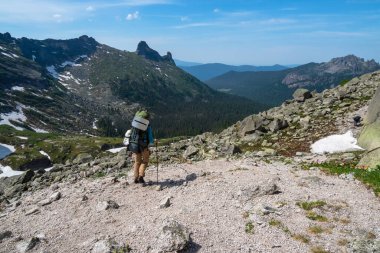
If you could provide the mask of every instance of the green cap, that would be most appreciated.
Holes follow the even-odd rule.
[[[150,115],[149,116],[149,112],[146,110],[140,110],[142,111],[137,111],[135,115],[136,116],[143,118],[148,120]]]

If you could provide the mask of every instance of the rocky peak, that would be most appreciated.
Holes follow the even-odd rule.
[[[159,62],[167,62],[175,65],[174,61],[170,52],[166,53],[168,54],[162,57],[157,51],[156,51],[148,46],[148,44],[144,41],[140,41],[137,47],[136,53],[140,56],[141,56],[148,60]]]
[[[349,55],[342,57],[334,58],[330,61],[321,65],[322,68],[324,68],[324,71],[331,74],[340,72],[351,71],[354,73],[362,73],[366,70],[370,71],[374,71],[380,68],[380,65],[376,62],[374,60],[366,61],[362,58],[360,58],[354,55]]]

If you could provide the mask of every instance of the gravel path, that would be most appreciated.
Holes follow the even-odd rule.
[[[88,179],[73,184],[63,183],[22,197],[20,205],[13,210],[9,208],[0,214],[0,233],[9,230],[14,236],[0,240],[0,252],[19,252],[16,248],[20,241],[39,235],[42,241],[29,252],[90,252],[97,241],[111,238],[121,244],[126,243],[132,248],[132,252],[148,252],[155,240],[163,220],[172,217],[190,230],[192,241],[187,252],[311,252],[320,249],[332,252],[345,252],[350,242],[356,239],[380,237],[380,203],[378,198],[360,182],[326,175],[318,170],[301,170],[299,166],[280,162],[267,163],[252,159],[244,160],[222,160],[204,161],[192,164],[179,164],[160,167],[160,184],[163,189],[159,192],[157,185],[145,186],[126,183],[130,178],[114,182],[113,178]],[[261,190],[274,184],[280,188],[280,193],[249,195],[259,185]],[[315,208],[308,212],[299,207],[296,202],[325,201],[324,205]],[[38,204],[56,192],[61,192],[62,198],[48,205],[42,206]],[[121,206],[117,209],[101,210],[101,201],[113,200]],[[166,197],[171,197],[171,205],[166,208],[159,208],[160,202]],[[155,181],[155,167],[150,167],[147,173],[147,180]],[[310,220],[306,215],[320,215],[325,221]],[[25,214],[36,206],[39,210],[29,215]]]

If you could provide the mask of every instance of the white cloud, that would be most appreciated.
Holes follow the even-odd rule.
[[[218,22],[200,22],[196,23],[191,23],[183,25],[174,26],[173,28],[177,29],[181,29],[197,27],[206,27],[215,26],[219,26],[223,25],[222,23]]]
[[[265,25],[274,25],[289,24],[296,23],[297,21],[293,19],[277,18],[272,18],[270,19],[261,21],[258,23]]]
[[[92,6],[88,6],[86,9],[86,11],[91,12],[95,10],[96,9]]]
[[[216,8],[212,11],[215,13],[219,13],[220,11],[220,9]]]
[[[137,11],[133,12],[135,13],[131,13],[127,15],[126,20],[130,21],[133,20],[138,19],[139,17],[139,12]]]

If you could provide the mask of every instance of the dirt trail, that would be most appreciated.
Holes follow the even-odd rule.
[[[143,187],[134,184],[126,185],[126,178],[115,183],[112,178],[88,179],[72,184],[62,182],[57,190],[53,187],[25,195],[21,199],[21,204],[14,211],[6,210],[7,216],[0,218],[0,232],[10,230],[14,236],[0,241],[0,252],[17,252],[16,246],[21,237],[25,239],[44,233],[45,239],[29,252],[90,252],[97,240],[111,238],[120,243],[128,243],[134,252],[146,252],[153,243],[163,220],[168,217],[177,220],[191,231],[192,242],[187,252],[308,252],[319,247],[329,252],[346,252],[348,242],[365,237],[380,237],[380,203],[378,198],[360,182],[350,179],[342,179],[335,176],[328,176],[318,170],[303,170],[297,165],[274,162],[270,164],[255,159],[235,160],[229,161],[224,159],[187,164],[168,165],[160,168],[159,178],[163,189],[159,192],[156,185]],[[253,189],[257,186],[265,187],[274,182],[282,191],[272,195],[254,196],[250,199],[244,198],[247,189]],[[311,214],[299,207],[296,202],[324,201],[326,204],[313,209],[314,214],[323,217],[327,221],[315,221],[306,217]],[[62,198],[47,206],[38,206],[39,202],[47,198],[55,192],[61,192]],[[117,209],[99,210],[99,202],[113,200],[121,206]],[[159,209],[160,202],[166,197],[171,197],[171,206]],[[156,176],[154,167],[149,168],[146,179],[155,181]],[[25,214],[35,206],[40,210],[30,215]],[[269,210],[269,214],[263,214],[263,210]],[[82,200],[85,195],[89,200]]]

